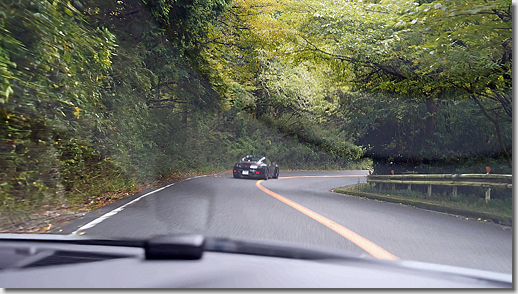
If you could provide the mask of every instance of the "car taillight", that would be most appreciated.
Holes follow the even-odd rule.
[[[235,170],[232,172],[237,172],[237,170]]]
[[[256,170],[256,174],[259,174],[261,172],[257,171]]]

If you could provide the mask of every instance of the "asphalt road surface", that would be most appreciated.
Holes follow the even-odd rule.
[[[92,212],[62,228],[63,234],[133,238],[176,233],[200,233],[207,236],[248,238],[272,240],[343,250],[356,255],[372,255],[378,258],[413,260],[507,273],[512,273],[512,228],[487,222],[390,203],[333,193],[328,190],[341,186],[365,182],[366,171],[285,172],[281,171],[280,178],[261,181],[254,179],[234,179],[230,173],[192,178],[176,183],[157,191],[148,191],[128,197]]]

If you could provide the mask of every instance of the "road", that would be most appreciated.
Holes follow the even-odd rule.
[[[258,182],[253,179],[234,179],[230,173],[192,178],[171,185],[158,191],[148,191],[128,197],[92,212],[64,227],[60,233],[66,234],[119,237],[148,237],[153,235],[177,233],[201,233],[207,236],[249,238],[283,241],[305,245],[344,250],[355,255],[372,255],[379,258],[396,258],[428,262],[507,273],[512,273],[512,229],[492,223],[390,203],[328,192],[333,188],[365,181],[366,171],[282,172],[279,179]]]

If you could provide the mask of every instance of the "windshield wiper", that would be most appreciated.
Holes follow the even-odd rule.
[[[152,237],[148,239],[126,239],[100,238],[85,236],[51,235],[2,234],[0,234],[0,241],[11,241],[49,243],[54,243],[82,245],[112,246],[131,247],[144,249],[146,259],[151,259],[155,260],[164,259],[201,259],[204,251],[240,254],[266,256],[308,260],[331,259],[348,259],[354,257],[341,253],[313,248],[307,248],[285,243],[271,241],[251,240],[238,240],[229,238],[206,237],[199,234],[183,234],[163,235]]]

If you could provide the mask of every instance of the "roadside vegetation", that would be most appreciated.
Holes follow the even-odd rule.
[[[360,184],[358,185],[341,187],[334,189],[334,192],[390,202],[405,204],[421,208],[450,213],[463,216],[475,218],[479,220],[488,220],[507,225],[512,225],[513,212],[512,197],[512,191],[503,189],[494,189],[492,192],[492,199],[487,202],[479,195],[484,195],[484,189],[471,187],[461,187],[463,193],[458,193],[456,197],[452,196],[450,189],[435,186],[436,191],[430,196],[425,192],[425,188],[421,189],[408,190],[403,188],[394,190],[390,189],[385,189],[379,190],[379,188],[368,184]]]
[[[511,1],[345,1],[200,0],[188,1],[123,0],[115,1],[93,0],[22,0],[0,2],[0,224],[12,226],[58,211],[86,211],[152,185],[180,178],[184,175],[228,171],[236,160],[247,154],[265,154],[285,169],[374,169],[374,173],[402,172],[407,171],[437,173],[483,171],[488,164],[494,173],[512,173],[512,64]]]

